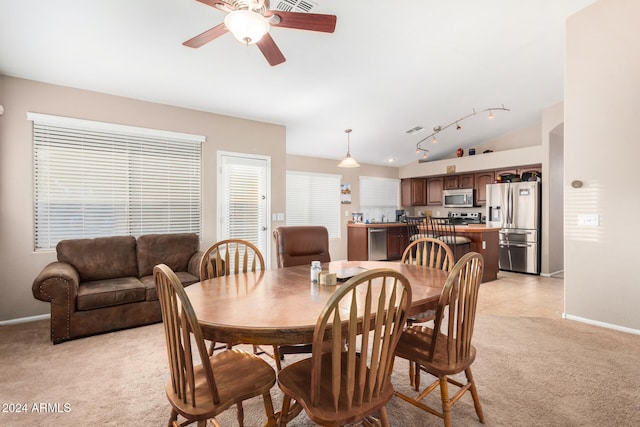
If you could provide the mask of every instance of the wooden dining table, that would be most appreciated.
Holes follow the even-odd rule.
[[[206,339],[218,342],[228,342],[261,345],[292,345],[312,342],[314,329],[319,315],[330,297],[343,282],[332,285],[313,284],[310,280],[310,265],[299,266],[228,275],[202,281],[185,288]],[[361,271],[379,268],[387,268],[398,271],[407,277],[412,289],[412,303],[409,315],[420,313],[436,307],[447,273],[437,269],[394,262],[372,261],[333,261],[322,265],[322,269],[333,273],[348,272],[355,274]]]

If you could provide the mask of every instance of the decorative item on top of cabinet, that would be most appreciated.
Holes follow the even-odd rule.
[[[486,205],[486,185],[494,183],[495,179],[495,175],[494,171],[485,171],[483,172],[477,172],[475,175],[475,190],[474,194],[476,206],[482,206]]]
[[[422,206],[426,205],[426,178],[409,178],[401,180],[401,206]]]
[[[434,205],[442,205],[443,177],[436,177],[427,179],[427,205],[431,206]]]
[[[536,172],[537,176],[541,176],[541,165],[537,164],[538,165],[534,165],[520,166],[511,168],[501,169],[495,171],[495,180],[499,182],[502,181],[501,177],[511,180],[515,179],[517,180],[521,179],[523,173],[531,174],[531,172]]]

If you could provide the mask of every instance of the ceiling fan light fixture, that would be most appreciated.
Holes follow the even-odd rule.
[[[352,131],[352,129],[346,129],[345,132],[347,134],[348,150],[345,158],[339,163],[338,167],[347,168],[353,168],[361,166],[359,164],[356,160],[351,157],[350,152],[350,142],[349,135]]]
[[[239,42],[248,45],[257,43],[269,30],[270,26],[266,18],[260,14],[249,10],[237,10],[229,13],[225,18],[224,23],[227,28]]]

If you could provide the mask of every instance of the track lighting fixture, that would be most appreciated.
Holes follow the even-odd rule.
[[[476,110],[474,108],[471,113],[456,120],[450,123],[445,126],[437,126],[433,128],[433,133],[425,137],[419,141],[416,145],[416,153],[424,152],[424,158],[426,158],[427,149],[422,147],[422,143],[430,139],[431,139],[433,143],[437,143],[437,139],[436,135],[442,131],[456,124],[456,129],[460,131],[461,127],[459,123],[468,118],[477,114]],[[511,111],[503,106],[505,105],[503,103],[501,107],[488,108],[481,111],[482,112],[489,112],[488,119],[494,119],[493,111]]]

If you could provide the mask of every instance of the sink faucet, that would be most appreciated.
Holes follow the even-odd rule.
[[[381,216],[381,222],[384,222],[385,218],[385,216],[383,213]]]

